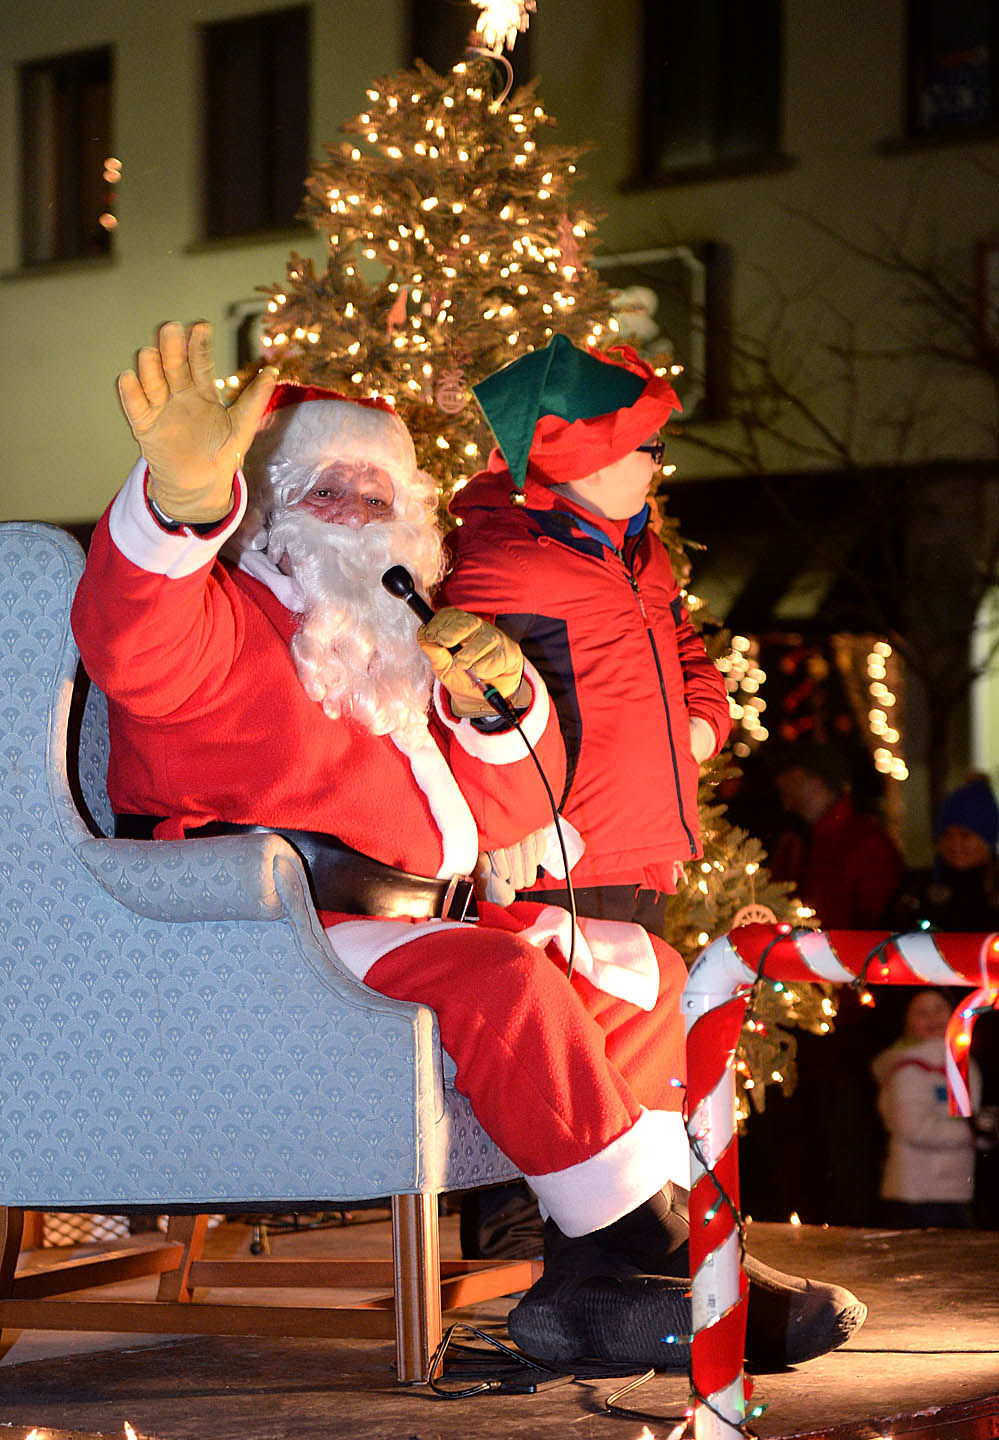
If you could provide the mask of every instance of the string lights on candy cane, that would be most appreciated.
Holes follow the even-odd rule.
[[[743,1222],[740,1214],[733,1057],[753,988],[764,979],[776,982],[821,980],[852,984],[958,985],[971,988],[950,1025],[948,1075],[959,1113],[967,1113],[966,1069],[962,1095],[961,1078],[976,1015],[999,1004],[999,935],[801,930],[785,924],[748,924],[709,944],[693,964],[683,998],[688,1033],[687,1128],[691,1147],[690,1242],[693,1328],[691,1366],[695,1440],[729,1440],[749,1434],[748,1425],[762,1407],[749,1408],[750,1388],[742,1369],[746,1323],[746,1280],[742,1270]]]

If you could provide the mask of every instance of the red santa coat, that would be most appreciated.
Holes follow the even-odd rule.
[[[73,626],[88,673],[108,696],[112,746],[108,788],[114,810],[167,817],[156,835],[170,839],[215,819],[328,832],[376,860],[419,874],[447,876],[471,871],[480,847],[510,844],[524,833],[525,816],[545,824],[550,810],[537,772],[517,734],[489,736],[455,720],[439,695],[427,735],[407,744],[328,717],[302,688],[288,645],[299,621],[260,580],[218,563],[216,553],[236,519],[211,539],[163,532],[146,509],[139,473],[133,476],[95,530],[86,571],[73,607]],[[543,686],[538,686],[524,725],[556,791],[564,774],[561,745]]]
[[[97,528],[73,611],[73,625],[87,670],[108,696],[112,733],[109,794],[115,810],[166,816],[157,833],[164,839],[216,818],[328,832],[376,859],[421,874],[448,875],[470,871],[478,849],[510,844],[548,819],[547,798],[518,735],[484,735],[454,718],[439,695],[425,743],[404,746],[344,721],[332,721],[305,695],[287,647],[296,619],[265,584],[217,563],[216,552],[239,523],[245,498],[237,476],[235,513],[209,539],[159,528],[145,501],[143,466],[138,465]],[[549,1212],[568,1234],[607,1225],[672,1178],[682,1178],[687,1156],[673,1046],[663,1046],[661,1014],[677,1014],[677,978],[636,926],[617,926],[637,944],[663,1008],[642,1008],[593,987],[582,972],[568,980],[553,948],[523,932],[540,921],[538,905],[503,911],[488,906],[478,926],[324,916],[339,957],[373,989],[435,1008],[443,1043],[457,1064],[456,1082],[493,1138],[527,1175]],[[557,794],[564,776],[562,741],[542,683],[535,679],[531,709],[523,722]],[[592,938],[610,968],[628,946],[611,944],[607,932]]]

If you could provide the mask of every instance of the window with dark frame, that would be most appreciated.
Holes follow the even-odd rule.
[[[25,266],[109,255],[112,245],[105,164],[111,154],[112,51],[107,47],[27,63],[20,69],[21,183],[21,262]]]
[[[994,129],[999,123],[997,111],[997,88],[999,61],[999,9],[994,0],[909,0],[907,19],[907,85],[906,134],[909,138],[936,137],[982,129]]]
[[[701,0],[697,5],[667,6],[660,0],[643,0],[643,65],[636,180],[646,182],[676,178],[685,173],[730,173],[779,159],[781,148],[782,51],[782,0],[759,0],[752,6],[741,0]]]
[[[476,44],[475,27],[479,12],[465,0],[409,0],[408,64],[418,57],[439,74],[445,74],[463,59],[470,44]],[[513,50],[502,52],[513,68],[513,85],[518,86],[527,82],[532,76],[531,49],[531,28],[518,35]]]
[[[309,9],[304,6],[204,26],[202,31],[204,88],[203,199],[203,232],[206,239],[232,237],[293,226],[302,203],[308,166],[309,98]]]

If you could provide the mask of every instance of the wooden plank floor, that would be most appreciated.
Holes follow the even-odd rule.
[[[524,1436],[534,1440],[665,1439],[687,1402],[685,1375],[660,1373],[620,1402],[635,1414],[608,1414],[604,1401],[624,1381],[592,1377],[534,1396],[486,1396],[443,1402],[422,1386],[400,1388],[394,1381],[392,1348],[383,1342],[37,1334],[23,1336],[0,1361],[0,1435],[22,1440],[35,1428],[38,1440],[85,1440],[124,1436],[126,1420],[143,1440],[318,1440],[360,1436],[376,1440],[503,1440]],[[869,1304],[870,1318],[847,1347],[792,1371],[756,1377],[756,1399],[768,1407],[754,1427],[763,1440],[820,1436],[830,1440],[996,1440],[999,1435],[999,1233],[862,1231],[754,1224],[749,1238],[754,1254],[784,1269],[845,1283]],[[363,1223],[336,1230],[278,1236],[272,1244],[275,1255],[388,1253],[388,1222],[369,1214]],[[505,1340],[504,1316],[512,1301],[492,1301],[463,1312],[461,1318]],[[228,1224],[212,1243],[220,1255],[247,1247],[250,1231]],[[442,1219],[446,1251],[456,1254],[456,1217]],[[121,1294],[136,1294],[151,1282],[131,1282]]]

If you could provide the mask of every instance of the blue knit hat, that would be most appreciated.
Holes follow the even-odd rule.
[[[960,825],[974,832],[984,840],[991,851],[995,851],[999,842],[999,808],[988,781],[983,777],[975,777],[956,789],[944,800],[937,818],[936,833],[938,837],[949,825]]]

